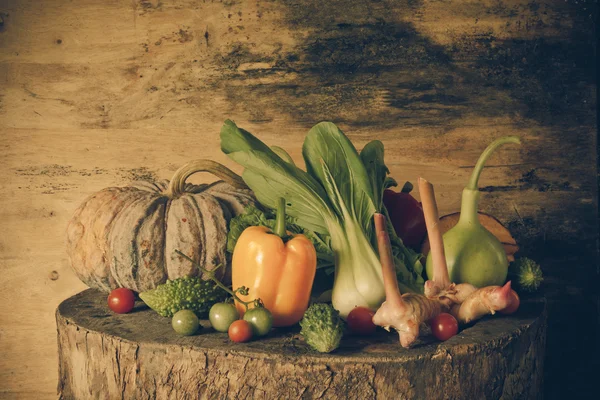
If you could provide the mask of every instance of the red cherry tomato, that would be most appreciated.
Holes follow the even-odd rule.
[[[430,321],[430,326],[433,334],[438,340],[443,341],[447,340],[455,335],[458,331],[458,325],[457,321],[453,315],[446,313],[441,313]]]
[[[130,312],[134,308],[135,302],[135,296],[133,292],[129,289],[125,288],[119,288],[112,290],[108,297],[108,305],[110,309],[116,313],[122,314]]]
[[[511,290],[511,297],[508,306],[502,310],[497,311],[503,314],[511,314],[515,312],[519,308],[520,304],[520,299],[517,293],[513,290]]]
[[[371,321],[374,315],[373,311],[365,307],[355,307],[348,315],[346,321],[350,330],[355,334],[362,335],[369,335],[373,334],[376,330],[376,325]]]
[[[230,339],[235,342],[240,343],[249,341],[252,337],[253,332],[251,324],[245,320],[235,320],[230,326],[228,330],[228,334]]]

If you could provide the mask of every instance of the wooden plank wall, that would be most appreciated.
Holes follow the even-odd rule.
[[[219,150],[218,131],[227,117],[274,145],[286,147],[298,162],[303,136],[312,125],[324,119],[338,123],[359,148],[374,137],[383,140],[391,173],[400,182],[423,176],[434,183],[442,214],[458,211],[461,191],[481,150],[494,138],[512,133],[523,137],[523,146],[502,148],[482,175],[482,210],[495,215],[511,229],[522,247],[520,255],[535,255],[543,264],[550,315],[545,392],[550,399],[575,387],[584,390],[594,383],[584,374],[591,369],[598,335],[597,185],[595,0],[330,0],[249,1],[169,0],[0,0],[0,301],[0,398],[55,398],[58,366],[54,311],[59,302],[85,288],[72,273],[66,257],[64,231],[69,218],[84,197],[107,186],[127,184],[131,179],[168,178],[180,164],[195,158],[212,158],[240,171]],[[211,180],[211,176],[197,176],[196,182]]]

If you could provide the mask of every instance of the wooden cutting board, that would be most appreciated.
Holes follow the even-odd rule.
[[[477,399],[489,398],[534,399],[542,397],[543,366],[546,337],[546,302],[541,299],[524,300],[518,312],[510,316],[499,315],[488,317],[460,331],[458,335],[445,342],[439,342],[429,334],[423,335],[412,349],[404,349],[399,345],[397,334],[383,331],[366,338],[345,336],[339,349],[328,355],[312,351],[303,341],[298,328],[273,330],[266,338],[242,344],[231,343],[226,334],[214,332],[206,320],[199,334],[189,337],[179,336],[171,329],[170,318],[163,318],[139,302],[132,313],[121,315],[112,313],[106,305],[106,294],[89,289],[62,302],[56,311],[59,351],[59,396],[66,399],[108,398],[113,399],[195,398],[268,399],[330,398],[343,399]]]

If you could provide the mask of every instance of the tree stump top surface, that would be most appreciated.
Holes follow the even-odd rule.
[[[300,361],[321,362],[360,362],[369,363],[414,361],[423,358],[430,359],[441,353],[463,354],[475,351],[501,349],[539,324],[545,324],[546,302],[542,299],[523,299],[519,310],[511,316],[497,314],[484,318],[467,327],[463,327],[457,335],[445,342],[439,342],[428,332],[424,332],[411,349],[405,349],[400,346],[397,333],[380,330],[373,336],[361,337],[346,335],[338,349],[331,354],[322,354],[311,350],[299,334],[299,327],[274,329],[267,337],[245,343],[232,343],[226,333],[219,333],[212,329],[208,321],[201,320],[202,329],[194,336],[180,336],[171,328],[171,319],[160,316],[138,300],[134,309],[130,314],[115,314],[107,307],[106,293],[88,289],[62,302],[57,309],[57,317],[80,328],[134,343],[184,347],[235,355],[250,356],[254,358],[296,358]]]

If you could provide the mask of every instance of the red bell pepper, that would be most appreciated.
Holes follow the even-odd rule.
[[[406,182],[401,192],[396,192],[390,189],[385,190],[383,196],[383,203],[386,208],[392,224],[396,233],[402,240],[405,246],[409,247],[418,252],[420,251],[420,247],[426,234],[426,228],[424,215],[422,205],[410,193],[413,187],[410,182]]]

